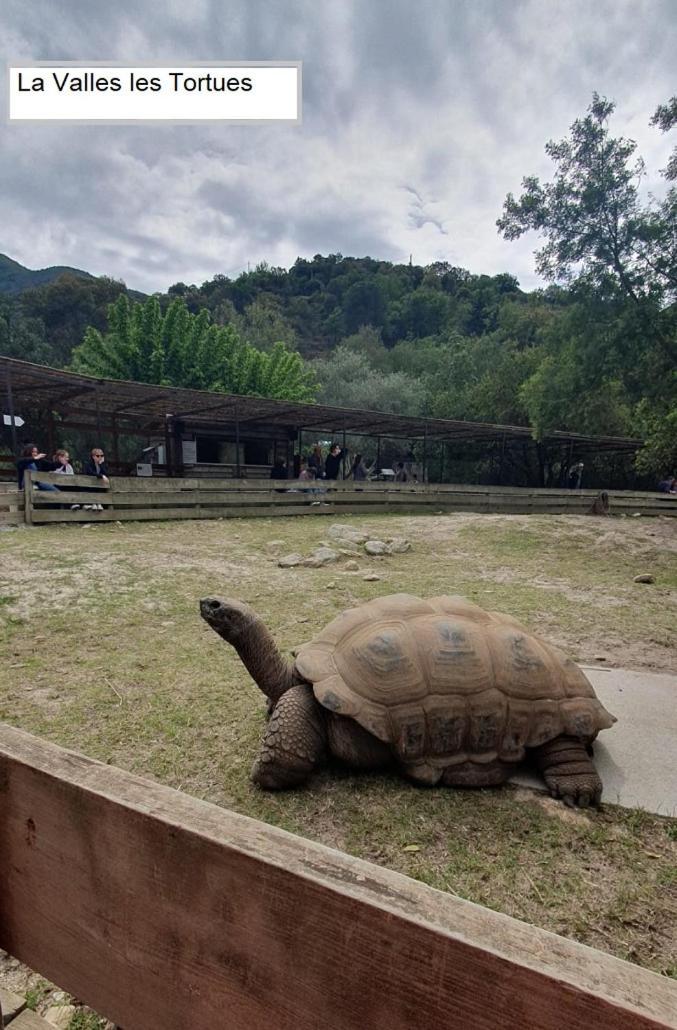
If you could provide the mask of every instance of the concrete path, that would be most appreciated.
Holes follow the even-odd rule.
[[[604,785],[603,801],[631,808],[641,808],[654,813],[677,817],[677,675],[658,674],[609,668],[582,666],[602,704],[619,719],[612,728],[601,733],[594,745],[595,761]],[[522,771],[511,779],[523,785],[544,789],[543,781],[535,775]]]

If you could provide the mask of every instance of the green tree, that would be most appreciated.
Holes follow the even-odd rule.
[[[644,170],[644,161],[635,155],[636,145],[633,141],[609,136],[608,123],[615,105],[595,92],[587,116],[572,123],[569,137],[559,141],[549,141],[545,149],[556,165],[553,181],[544,185],[534,176],[523,178],[523,192],[518,201],[508,193],[503,215],[496,223],[505,239],[517,239],[529,230],[537,230],[545,239],[545,244],[536,254],[537,271],[550,281],[570,282],[581,278],[598,292],[607,294],[615,288],[638,304],[643,298],[662,294],[668,284],[659,270],[648,267],[640,244],[646,212],[641,208],[638,197],[638,184]]]
[[[330,357],[311,362],[319,384],[319,401],[330,405],[414,415],[425,412],[427,396],[426,386],[420,381],[402,372],[385,372],[373,368],[366,355],[358,353],[344,346],[338,346]]]
[[[263,353],[240,339],[232,326],[212,325],[208,310],[203,308],[197,315],[190,313],[181,297],[176,297],[163,314],[157,297],[151,297],[143,304],[131,304],[123,294],[109,309],[107,333],[89,327],[82,344],[74,351],[72,367],[77,371],[109,378],[120,379],[301,401],[313,400],[315,390],[314,376],[298,353],[290,350],[281,342],[276,343],[269,353]]]

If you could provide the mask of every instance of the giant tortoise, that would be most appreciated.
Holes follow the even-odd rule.
[[[612,726],[616,719],[599,702],[588,679],[572,660],[507,615],[486,611],[461,597],[443,596],[426,599],[401,594],[380,597],[343,612],[296,652],[295,660],[284,658],[261,620],[249,606],[237,600],[202,599],[201,616],[225,640],[233,646],[269,702],[270,717],[252,777],[261,788],[276,789],[297,786],[330,755],[356,770],[374,770],[396,764],[404,774],[419,784],[476,787],[496,786],[506,780],[528,750],[534,758],[552,795],[571,805],[587,806],[601,801],[602,784],[591,757],[591,745],[600,730]]]

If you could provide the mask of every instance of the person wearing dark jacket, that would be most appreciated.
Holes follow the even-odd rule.
[[[56,468],[56,464],[52,462],[46,461],[46,454],[39,452],[37,445],[28,443],[23,449],[21,458],[17,462],[17,480],[19,489],[23,489],[24,485],[24,475],[27,470],[47,472],[52,471]],[[42,490],[59,492],[56,485],[44,483],[38,483],[37,487]]]
[[[287,468],[282,458],[277,458],[272,466],[270,473],[270,479],[285,480],[288,478]]]
[[[336,443],[331,446],[330,452],[325,461],[325,478],[329,480],[337,480],[339,477],[339,471],[342,459],[347,455],[347,450],[343,449]]]
[[[110,481],[108,475],[105,463],[105,456],[101,447],[93,447],[90,453],[90,458],[84,462],[83,470],[83,474],[93,476],[100,480],[104,485],[109,486]],[[100,504],[92,504],[90,509],[102,511],[104,506]],[[85,505],[84,508],[89,508],[89,505]]]

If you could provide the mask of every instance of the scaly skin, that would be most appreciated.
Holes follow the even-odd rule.
[[[235,648],[251,676],[273,705],[295,684],[301,682],[295,674],[293,661],[283,657],[267,627],[251,608],[243,602],[232,600],[221,601],[213,598],[205,598],[200,601],[200,613],[213,630]]]
[[[326,756],[327,748],[327,734],[324,713],[314,696],[311,687],[306,684],[299,684],[288,689],[277,703],[268,721],[259,756],[252,770],[252,780],[263,789],[282,789],[299,786]]]
[[[602,789],[602,782],[584,743],[574,737],[560,736],[534,749],[536,760],[551,794],[555,798],[560,798],[569,806],[587,807],[600,804]]]

